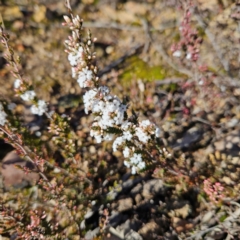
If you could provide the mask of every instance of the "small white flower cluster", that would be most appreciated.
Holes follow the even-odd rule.
[[[85,93],[83,99],[85,106],[85,111],[87,114],[90,110],[96,116],[90,132],[90,135],[95,138],[98,143],[102,142],[104,140],[113,140],[114,134],[109,133],[109,127],[117,128],[121,134],[121,136],[118,136],[114,141],[112,147],[114,152],[122,148],[124,157],[130,159],[125,161],[124,160],[124,165],[131,168],[133,174],[144,169],[146,167],[145,163],[142,158],[142,154],[136,152],[134,147],[129,147],[129,145],[137,145],[138,147],[143,149],[143,145],[148,143],[152,137],[159,137],[159,128],[158,128],[148,120],[143,121],[136,125],[135,125],[124,118],[127,110],[127,106],[120,101],[117,97],[109,94],[109,90],[106,86],[96,89],[92,89]]]
[[[131,156],[130,161],[124,161],[124,165],[129,168],[131,168],[131,170],[132,174],[136,174],[136,172],[145,168],[146,166],[145,162],[142,159],[142,155],[140,154],[134,153],[132,157]]]
[[[124,165],[130,168],[133,175],[147,167],[143,159],[144,146],[150,142],[154,138],[159,136],[159,129],[148,120],[147,120],[134,124],[127,119],[127,105],[121,102],[119,98],[110,94],[109,88],[105,86],[98,86],[98,79],[95,75],[95,69],[88,60],[92,58],[92,56],[88,47],[91,43],[90,38],[85,45],[80,38],[75,37],[80,34],[76,30],[80,24],[81,25],[79,17],[71,19],[65,16],[66,25],[69,25],[72,32],[72,36],[68,38],[70,39],[65,41],[68,54],[68,59],[72,68],[72,76],[77,79],[80,87],[83,88],[89,87],[91,88],[84,94],[83,99],[86,115],[90,112],[94,113],[95,118],[91,128],[90,134],[99,144],[104,140],[112,140],[116,134],[118,136],[114,141],[112,147],[113,147],[113,151],[122,150],[124,157],[128,159],[124,161]]]
[[[127,108],[126,104],[122,104],[120,100],[115,96],[109,95],[109,89],[105,86],[101,86],[101,87],[90,90],[84,94],[83,100],[85,107],[85,111],[87,114],[90,110],[95,116],[95,121],[91,130],[90,135],[94,137],[99,144],[103,140],[112,140],[114,135],[108,133],[109,127],[119,127],[124,121],[124,115]]]
[[[71,66],[73,66],[73,67],[79,64],[80,63],[84,62],[83,59],[83,49],[81,46],[77,49],[72,49],[73,51],[69,53],[68,58],[69,61]]]
[[[181,57],[182,53],[180,50],[175,50],[177,51],[174,51],[172,55],[173,57],[177,57],[177,58]]]
[[[14,87],[15,89],[19,89],[22,83],[23,82],[19,79],[16,79],[14,83]]]
[[[7,115],[4,110],[2,105],[0,102],[0,125],[3,125],[1,126],[5,125],[5,124],[7,121],[6,116],[7,118]]]
[[[65,43],[68,49],[68,59],[72,68],[72,76],[73,78],[77,78],[77,81],[80,87],[83,88],[89,87],[93,86],[92,81],[94,77],[94,73],[93,72],[88,66],[86,59],[86,55],[84,52],[84,48],[77,41],[77,35],[78,35],[73,29],[72,34],[72,36],[68,38],[70,39],[65,41]],[[73,19],[73,23],[76,25],[80,25],[80,18],[78,17]],[[65,16],[64,17],[67,23],[70,20]],[[89,60],[90,59],[92,57],[88,56]]]
[[[28,90],[30,91],[27,91],[20,95],[21,98],[25,101],[29,101],[33,100],[36,95],[36,93],[32,90]]]
[[[38,100],[37,104],[31,106],[31,112],[40,116],[47,112],[47,106],[46,102],[42,100]],[[21,94],[20,93],[20,97],[25,101],[33,101],[36,96],[36,95],[35,91],[31,90],[28,90]],[[16,79],[14,83],[14,87],[17,91],[18,90],[21,88],[22,82],[20,79]]]
[[[117,137],[113,143],[113,151],[117,151],[119,149],[123,149],[123,155],[124,157],[129,159],[128,161],[124,161],[124,165],[132,169],[132,174],[133,174],[144,169],[146,165],[142,158],[142,154],[135,151],[135,147],[129,147],[133,145],[139,146],[137,147],[143,150],[144,150],[144,146],[149,142],[152,137],[159,137],[160,131],[158,127],[157,127],[152,123],[148,120],[147,120],[140,122],[136,125],[130,122],[126,121],[120,126],[121,129],[123,133],[122,136]]]
[[[139,139],[142,143],[147,143],[150,139],[151,135],[154,135],[158,137],[160,134],[160,129],[158,128],[148,120],[146,120],[139,123],[139,127],[136,127],[136,134]]]
[[[90,84],[92,80],[93,76],[93,72],[90,70],[87,69],[89,68],[83,68],[81,72],[79,74],[77,81],[78,82],[80,87],[82,88],[86,88],[86,87],[90,86]]]
[[[31,111],[33,114],[37,114],[37,115],[41,116],[48,110],[46,102],[42,100],[38,100],[38,101],[37,105],[32,105],[31,107]]]

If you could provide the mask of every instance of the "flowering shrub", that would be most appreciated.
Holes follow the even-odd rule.
[[[237,209],[231,219],[225,216],[239,206],[234,192],[224,186],[229,183],[233,185],[230,179],[224,176],[223,180],[218,179],[225,168],[230,171],[230,177],[237,179],[238,165],[232,167],[237,158],[217,156],[217,160],[222,161],[218,166],[214,166],[215,159],[201,156],[200,162],[194,159],[194,150],[206,147],[218,133],[221,124],[225,131],[235,124],[236,119],[228,126],[228,121],[232,114],[229,110],[218,113],[217,117],[222,124],[216,123],[213,116],[214,109],[226,107],[218,103],[230,92],[236,97],[239,89],[232,90],[216,80],[217,72],[211,71],[203,59],[205,54],[200,54],[204,37],[196,26],[194,21],[202,21],[192,1],[178,2],[178,10],[183,10],[183,16],[180,21],[179,26],[175,26],[178,37],[168,45],[167,52],[156,44],[155,29],[147,21],[148,11],[141,19],[146,38],[133,55],[140,49],[157,59],[156,51],[162,54],[162,59],[176,70],[181,82],[165,79],[156,83],[146,83],[145,76],[165,76],[165,62],[161,74],[152,73],[159,67],[146,67],[147,73],[135,78],[128,97],[119,91],[114,94],[114,84],[104,80],[97,64],[97,55],[94,48],[100,43],[90,33],[85,31],[83,21],[78,15],[74,15],[68,0],[66,1],[69,14],[64,16],[64,26],[70,30],[70,35],[64,43],[71,75],[74,80],[74,93],[82,92],[82,98],[77,104],[77,110],[72,108],[61,112],[52,102],[38,96],[33,80],[29,80],[23,73],[20,59],[11,48],[10,38],[2,26],[0,30],[2,43],[6,52],[4,56],[8,63],[14,77],[13,90],[20,103],[30,110],[30,114],[40,121],[37,131],[27,128],[21,115],[22,109],[15,111],[13,103],[8,104],[9,99],[0,96],[0,137],[14,148],[15,166],[25,176],[35,176],[30,185],[19,188],[6,185],[2,192],[1,207],[0,234],[16,239],[104,239],[106,233],[115,233],[112,227],[122,224],[122,219],[116,224],[114,221],[132,210],[128,220],[137,219],[131,226],[139,225],[137,212],[141,213],[141,229],[135,230],[146,239],[174,238],[178,235],[183,239],[193,239],[192,231],[196,228],[198,239],[216,229],[204,227],[209,212],[197,227],[201,213],[199,209],[209,210],[204,204],[210,200],[212,209],[216,212],[216,223],[208,223],[232,236],[236,236],[234,231],[226,230],[231,222],[233,229],[239,215]],[[121,225],[118,230],[120,239],[129,239],[124,232]],[[132,54],[128,53],[116,63],[121,63]],[[90,123],[82,121],[84,114],[88,115]],[[212,175],[218,182],[212,184],[208,178]],[[202,141],[200,135],[209,135],[210,131],[210,137]],[[110,73],[113,79],[122,71]],[[129,98],[138,106],[131,108]],[[2,164],[3,169],[10,164],[4,160]],[[141,68],[149,63],[141,60]],[[152,1],[158,8],[161,1]],[[228,103],[230,105],[236,100],[231,97]],[[220,63],[222,63],[224,54],[220,55]],[[153,11],[154,19],[159,14]],[[234,109],[234,114],[238,115],[238,109]],[[145,233],[152,232],[152,238]],[[201,200],[196,200],[205,192]],[[230,159],[229,166],[224,162]],[[215,205],[222,210],[217,212]],[[224,71],[228,73],[226,63]],[[105,52],[111,52],[111,47]],[[169,1],[166,5],[174,4]],[[125,196],[127,201],[122,201]]]
[[[79,222],[86,210],[79,211],[79,213],[75,214],[79,200],[74,192],[78,187],[74,189],[73,184],[78,179],[82,182],[81,191],[89,187],[90,182],[85,175],[83,180],[81,176],[71,174],[78,169],[73,165],[77,163],[74,157],[76,150],[74,143],[75,135],[70,129],[68,119],[53,112],[49,111],[47,103],[43,100],[38,98],[31,83],[25,80],[20,71],[20,62],[9,45],[9,37],[1,27],[2,42],[7,51],[5,57],[9,64],[13,69],[13,74],[16,79],[14,83],[14,91],[22,100],[31,104],[30,111],[34,114],[41,116],[46,115],[49,123],[49,133],[53,135],[52,141],[55,145],[63,147],[62,152],[68,159],[64,163],[71,171],[66,170],[60,166],[53,165],[47,160],[47,156],[41,157],[42,154],[34,147],[26,145],[22,136],[18,134],[11,123],[11,115],[7,114],[2,104],[0,106],[0,127],[6,142],[11,144],[20,156],[33,165],[33,170],[26,167],[16,166],[28,174],[30,170],[37,172],[40,176],[37,191],[41,192],[40,197],[37,198],[37,205],[33,207],[34,201],[28,204],[29,212],[22,212],[22,209],[17,209],[13,212],[6,207],[2,209],[3,216],[12,218],[11,224],[5,231],[9,229],[14,225],[18,238],[25,239],[44,239],[53,235],[58,238],[61,231],[60,228],[64,228],[62,234],[69,235],[76,232],[80,235]],[[135,174],[145,169],[152,164],[151,150],[155,147],[157,137],[159,137],[159,128],[148,120],[139,121],[136,115],[128,117],[127,110],[128,106],[120,100],[117,96],[110,94],[110,89],[106,86],[101,85],[98,75],[98,69],[94,62],[95,55],[92,51],[93,45],[90,32],[85,40],[83,34],[82,20],[77,15],[75,18],[71,12],[70,17],[64,16],[65,21],[63,25],[69,27],[73,34],[65,42],[68,55],[68,59],[72,69],[72,77],[77,79],[79,86],[87,89],[83,97],[83,101],[86,115],[91,112],[95,117],[90,130],[90,136],[94,137],[97,143],[113,140],[112,151],[122,150],[125,158],[124,163],[126,167],[131,168],[131,173]],[[66,222],[59,225],[59,219],[67,213],[71,220],[66,226]],[[40,207],[41,202],[54,201],[49,205]],[[63,181],[57,175],[59,172],[66,176]],[[75,228],[72,231],[66,230],[68,225]],[[47,227],[43,226],[46,220],[51,224]],[[6,206],[8,205],[8,199],[4,200]],[[26,225],[22,224],[26,220]],[[49,170],[54,169],[53,173]],[[82,208],[82,204],[78,207]]]
[[[145,145],[147,145],[149,141],[154,141],[156,137],[159,137],[159,128],[157,127],[148,120],[140,122],[136,117],[127,117],[127,105],[121,102],[121,100],[116,96],[110,94],[110,89],[106,86],[102,86],[97,75],[97,68],[92,61],[95,57],[94,53],[91,52],[91,46],[93,42],[89,32],[85,43],[82,38],[82,21],[78,16],[71,19],[67,16],[64,16],[65,21],[64,25],[67,25],[72,31],[72,35],[65,42],[67,48],[66,51],[68,54],[68,59],[72,68],[72,76],[77,79],[78,84],[82,88],[90,88],[83,97],[83,101],[85,106],[85,113],[89,113],[90,111],[96,116],[89,134],[95,138],[98,144],[104,140],[112,140],[116,134],[118,136],[113,143],[113,150],[116,151],[122,148],[124,157],[130,159],[124,161],[125,166],[132,169],[132,174],[142,170],[146,167],[146,165],[142,158],[142,155],[148,155],[144,151]]]

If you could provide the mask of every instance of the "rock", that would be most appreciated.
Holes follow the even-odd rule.
[[[142,200],[142,198],[141,194],[137,194],[134,199],[136,203],[137,207],[139,205]]]
[[[110,216],[109,219],[109,225],[114,227],[123,222],[127,219],[127,216],[123,215],[123,214],[116,211],[112,211]]]
[[[150,199],[155,195],[163,194],[165,189],[164,184],[163,186],[163,181],[159,179],[154,179],[150,180],[143,185],[143,187],[142,196],[146,199]]]
[[[168,215],[172,217],[179,217],[184,219],[190,214],[192,210],[191,211],[191,206],[189,204],[185,204],[183,207],[170,211]]]
[[[94,212],[90,210],[91,211],[89,211],[85,214],[84,219],[88,219],[92,217],[94,214]]]
[[[149,222],[142,227],[138,232],[139,234],[143,236],[143,239],[148,239],[151,236],[152,233],[157,234],[159,233],[161,229],[160,230],[160,226],[156,223],[152,221],[150,222]]]
[[[238,119],[234,118],[231,119],[231,120],[226,123],[226,126],[229,128],[235,127],[238,123],[239,122]]]
[[[34,10],[33,19],[35,22],[39,23],[44,21],[45,19],[46,21],[46,6],[42,5],[40,6],[36,5]]]
[[[126,240],[143,240],[143,238],[139,235],[140,234],[134,231],[135,230],[130,230],[130,231],[125,237]]]
[[[201,222],[204,223],[208,222],[214,215],[215,213],[212,211],[208,211],[202,218]]]
[[[30,169],[34,169],[34,165],[32,163],[25,161],[27,160],[22,159],[17,155],[15,151],[12,151],[6,155],[2,161],[1,173],[3,177],[3,184],[5,188],[12,187],[18,188],[22,188],[30,184],[35,184],[39,179],[39,174],[34,172],[31,172],[27,174],[22,170],[17,168],[15,165],[18,165],[22,167],[26,167]]]
[[[178,218],[179,217],[174,217],[172,220],[173,226],[175,229],[177,233],[181,233],[182,232],[193,228],[194,226],[194,224],[187,220]]]
[[[85,238],[83,239],[87,240],[91,240],[99,234],[100,230],[100,228],[98,227],[93,230],[90,230],[85,234]]]
[[[133,197],[142,191],[142,187],[143,188],[141,183],[137,184],[131,191],[131,194]]]
[[[107,237],[104,238],[104,240],[124,240],[124,235],[122,231],[120,230],[119,232],[119,230],[112,227],[111,226],[108,230],[109,234],[108,232]]]
[[[190,147],[194,144],[195,144],[200,141],[203,137],[203,128],[199,126],[195,126],[187,130],[187,132],[183,135],[182,139],[178,139],[177,142],[173,146],[174,149],[179,150],[184,150]]]
[[[122,190],[123,192],[127,191],[133,187],[133,186],[137,184],[144,179],[141,177],[136,177],[138,178],[130,179],[129,179],[122,184]]]
[[[7,8],[1,7],[0,8],[0,12],[4,15],[2,16],[5,21],[12,21],[16,19],[19,19],[23,17],[23,14],[21,12],[19,7],[17,6],[8,6]]]
[[[229,177],[225,176],[222,178],[223,182],[224,182],[228,185],[233,185],[234,183]]]
[[[123,223],[124,224],[119,225],[116,229],[117,230],[120,232],[123,232],[124,236],[128,234],[131,230],[138,231],[138,230],[141,226],[142,225],[141,221],[140,221],[137,219],[128,219],[128,220]]]
[[[118,211],[121,212],[129,210],[131,210],[133,206],[133,202],[132,198],[127,198],[123,199],[120,199],[118,202]]]

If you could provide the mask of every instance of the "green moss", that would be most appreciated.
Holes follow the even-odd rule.
[[[164,79],[167,75],[167,71],[163,68],[160,66],[149,66],[147,62],[145,62],[141,59],[135,56],[130,58],[127,61],[127,66],[125,69],[125,70],[121,76],[121,78],[123,81],[123,83],[126,83],[132,80],[141,79],[145,81],[151,81]]]

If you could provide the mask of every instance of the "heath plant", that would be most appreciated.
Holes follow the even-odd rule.
[[[85,229],[80,226],[88,207],[95,203],[96,194],[92,192],[92,180],[87,178],[88,173],[83,170],[75,158],[77,151],[76,143],[77,137],[69,125],[70,117],[51,111],[46,101],[38,98],[31,81],[26,79],[21,70],[20,58],[16,56],[9,43],[9,36],[1,26],[1,41],[6,50],[5,57],[15,79],[14,84],[14,94],[29,105],[32,114],[42,117],[47,126],[49,139],[60,152],[65,159],[63,164],[55,164],[47,153],[41,142],[28,145],[29,139],[25,139],[21,132],[27,131],[8,109],[8,105],[3,98],[0,107],[0,130],[5,142],[12,145],[19,156],[32,166],[30,167],[15,165],[27,174],[35,171],[40,178],[34,187],[22,190],[16,199],[8,199],[7,194],[1,200],[1,218],[5,225],[0,230],[2,235],[8,232],[20,239],[63,239],[63,236],[70,237],[84,236]],[[66,4],[70,15],[64,17],[63,26],[70,28],[71,34],[65,42],[66,50],[73,77],[77,80],[79,87],[85,89],[83,100],[85,113],[94,115],[94,120],[89,131],[90,136],[94,137],[97,144],[106,141],[112,141],[112,152],[121,151],[125,159],[122,163],[130,170],[133,175],[154,167],[159,160],[164,154],[169,155],[165,149],[163,154],[158,146],[157,140],[161,130],[153,123],[148,120],[139,120],[135,113],[131,116],[127,115],[128,104],[111,93],[110,89],[102,84],[98,76],[98,69],[96,65],[94,49],[94,39],[88,31],[86,35],[83,26],[83,20],[78,16],[73,15],[70,5]],[[108,222],[104,221],[103,229]]]
[[[84,155],[89,138],[78,133],[71,125],[71,116],[65,113],[61,114],[54,110],[50,103],[38,97],[32,81],[26,78],[23,72],[20,59],[11,47],[11,40],[1,22],[0,31],[1,41],[5,51],[5,58],[14,78],[13,95],[29,109],[32,115],[41,119],[43,127],[35,135],[25,126],[22,119],[14,113],[12,105],[1,95],[0,104],[0,137],[14,148],[14,152],[24,161],[24,165],[16,163],[15,167],[26,174],[34,173],[38,175],[31,184],[24,188],[19,189],[15,188],[4,189],[1,193],[0,206],[0,234],[16,239],[83,239],[90,226],[85,222],[90,209],[102,208],[98,217],[99,239],[104,236],[104,232],[109,226],[109,220],[111,212],[108,208],[109,199],[101,181],[110,179],[101,179],[96,173],[96,165],[110,171],[106,161],[100,161],[92,164],[91,155]],[[166,141],[159,137],[165,135],[155,123],[146,118],[142,119],[134,110],[130,111],[129,102],[112,93],[111,89],[101,79],[96,59],[95,44],[97,39],[91,36],[91,32],[84,29],[83,19],[73,13],[69,1],[65,1],[68,14],[63,16],[64,21],[62,25],[71,33],[64,42],[66,55],[69,63],[69,73],[83,93],[82,103],[85,114],[92,120],[87,133],[93,139],[96,146],[105,146],[106,142],[111,146],[111,151],[126,171],[134,179],[136,175],[148,174],[155,178],[170,180],[165,184],[170,190],[173,184],[178,183],[178,195],[193,188],[207,197],[212,202],[211,206],[222,208],[226,200],[225,188],[217,178],[214,184],[209,181],[211,173],[202,173],[202,169],[196,170],[194,163],[187,170],[187,160],[176,151],[171,154]],[[179,1],[180,10],[183,10],[183,17],[180,22],[178,40],[169,47],[170,57],[165,54],[162,47],[156,48],[174,68],[178,65],[180,77],[187,75],[188,81],[178,84],[184,96],[178,103],[181,107],[183,119],[189,120],[194,108],[200,109],[194,119],[207,125],[215,131],[213,124],[199,117],[202,112],[216,107],[220,97],[224,96],[223,92],[219,91],[219,83],[215,83],[215,75],[202,60],[200,52],[203,42],[203,38],[192,22],[194,18],[201,22],[201,18],[195,7],[195,1]],[[217,226],[203,231],[200,226],[196,234],[188,238],[201,237],[218,228],[227,232],[226,227],[229,222],[237,221],[239,204],[231,200],[230,205],[235,207],[235,214],[230,220],[229,216],[221,225],[219,216]],[[172,111],[174,102],[171,94],[166,94],[163,90],[169,101],[170,111]],[[226,74],[230,70],[220,56],[220,61],[223,65]],[[103,147],[101,154],[106,157],[110,150]],[[153,39],[149,30],[148,37],[147,49]],[[160,215],[167,210],[160,210],[156,208]],[[77,144],[80,139],[83,143],[81,147]],[[233,232],[229,231],[230,236],[235,236]],[[229,212],[227,206],[224,211]],[[147,23],[144,29],[148,30]],[[151,102],[154,97],[150,96]],[[206,103],[202,104],[204,98]]]

